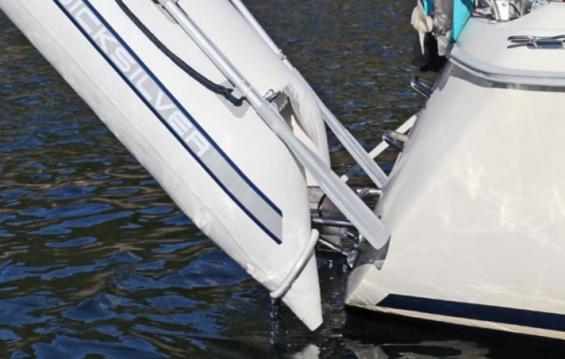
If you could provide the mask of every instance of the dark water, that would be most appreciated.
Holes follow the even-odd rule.
[[[112,357],[308,357],[393,358],[444,357],[540,357],[556,353],[545,343],[458,330],[438,325],[344,310],[341,297],[345,285],[341,259],[323,256],[320,262],[326,324],[317,333],[309,333],[285,308],[272,304],[267,293],[209,241],[173,204],[155,182],[110,134],[88,108],[2,14],[0,19],[0,357]],[[377,143],[382,130],[399,124],[421,106],[421,100],[408,90],[412,37],[408,25],[412,2],[354,0],[345,1],[303,0],[247,1],[281,46],[328,103],[368,149]],[[332,153],[337,171],[343,172],[353,163],[332,139]]]

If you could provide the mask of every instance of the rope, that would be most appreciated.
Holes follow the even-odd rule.
[[[117,4],[125,14],[139,29],[150,41],[174,63],[196,81],[209,90],[224,97],[229,102],[238,107],[242,105],[245,98],[237,98],[232,93],[234,90],[213,82],[201,74],[185,62],[175,54],[155,36],[127,6],[122,0],[115,0]]]

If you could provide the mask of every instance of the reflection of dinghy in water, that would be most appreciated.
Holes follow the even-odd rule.
[[[562,166],[565,150],[559,138],[565,129],[565,116],[557,107],[565,89],[565,41],[556,35],[565,34],[565,4],[551,3],[529,14],[530,1],[490,2],[481,7],[462,30],[473,6],[456,1],[448,7],[455,16],[439,17],[444,1],[437,1],[433,17],[430,1],[419,5],[412,22],[421,32],[434,31],[440,52],[445,50],[450,58],[423,111],[406,123],[399,131],[405,133],[416,123],[409,137],[392,132],[386,139],[404,149],[389,179],[323,104],[277,48],[239,0],[178,1],[168,0],[0,0],[0,7],[25,34],[155,178],[181,208],[212,239],[276,297],[280,297],[311,330],[322,323],[318,278],[313,249],[316,242],[343,252],[356,267],[349,280],[347,303],[353,306],[454,323],[561,338],[565,338],[565,289],[559,276],[565,268],[565,170]],[[325,124],[331,129],[378,187],[353,191],[330,170]],[[362,201],[363,197],[382,194],[374,214]],[[339,218],[325,217],[328,197],[338,210]],[[325,202],[311,213],[311,202],[321,198]],[[414,85],[422,94],[432,91],[417,81]],[[345,249],[352,237],[360,251]],[[388,146],[385,142],[370,154],[376,155]],[[451,39],[462,36],[455,46],[447,47]],[[437,31],[438,23],[447,19],[441,31]]]

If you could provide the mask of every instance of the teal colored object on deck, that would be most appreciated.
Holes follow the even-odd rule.
[[[431,15],[434,9],[434,1],[432,0],[422,0],[423,7],[426,15],[427,16]]]
[[[454,0],[453,5],[453,17],[452,38],[455,42],[458,39],[463,29],[470,17],[473,11],[473,0]]]
[[[459,38],[460,34],[467,22],[473,12],[474,2],[473,0],[453,0],[453,15],[452,38],[455,42]],[[434,0],[421,0],[426,16],[430,16],[434,10]]]

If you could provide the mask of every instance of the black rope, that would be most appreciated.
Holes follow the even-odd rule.
[[[136,16],[125,4],[122,0],[115,0],[117,4],[125,14],[140,30],[148,39],[172,61],[180,68],[196,81],[209,90],[224,97],[229,102],[238,107],[242,105],[245,98],[237,98],[232,93],[234,90],[213,82],[201,74],[181,59],[162,43]]]

